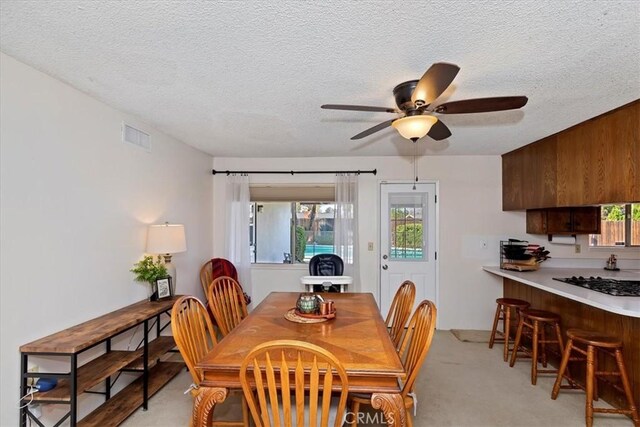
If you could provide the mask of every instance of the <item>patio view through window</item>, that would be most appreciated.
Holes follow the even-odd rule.
[[[325,202],[252,202],[250,210],[250,243],[252,263],[307,263],[315,254],[328,253],[334,253],[334,237],[335,203]]]
[[[423,194],[419,195],[407,194],[390,194],[389,206],[390,210],[389,219],[391,223],[389,229],[390,233],[389,246],[390,244],[389,253],[391,259],[400,260],[423,260],[425,243],[423,234],[424,208],[426,201]]]
[[[613,205],[605,205],[601,207],[601,233],[590,235],[589,243],[590,247],[633,246],[640,246],[640,204],[617,204]]]

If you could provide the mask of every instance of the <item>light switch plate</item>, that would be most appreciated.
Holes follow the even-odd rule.
[[[372,242],[368,242],[368,251],[373,251],[374,249],[374,243]]]

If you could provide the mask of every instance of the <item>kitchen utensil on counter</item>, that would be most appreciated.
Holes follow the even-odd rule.
[[[611,254],[607,261],[606,260],[606,265],[604,268],[605,270],[618,271],[619,271],[619,268],[617,268],[617,258],[615,254]]]

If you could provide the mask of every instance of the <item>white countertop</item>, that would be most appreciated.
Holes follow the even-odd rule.
[[[575,276],[599,276],[604,278],[640,280],[640,270],[607,271],[601,268],[597,269],[579,268],[541,268],[536,271],[521,272],[501,269],[495,266],[486,266],[482,269],[493,274],[511,279],[551,293],[611,312],[627,316],[640,318],[640,297],[625,297],[609,295],[554,280],[554,277],[563,278]]]

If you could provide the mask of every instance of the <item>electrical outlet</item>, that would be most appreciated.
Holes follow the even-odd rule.
[[[579,244],[575,244],[575,253],[579,254],[580,252],[581,254],[581,245]]]
[[[28,368],[28,372],[32,373],[39,372],[39,366],[34,364],[29,363]],[[37,383],[38,378],[27,378],[27,385],[30,386],[35,385],[36,381]]]
[[[368,242],[368,251],[373,251],[374,249],[374,243],[372,242]]]

